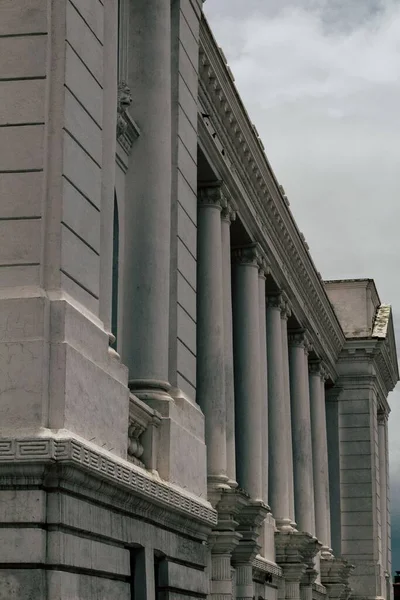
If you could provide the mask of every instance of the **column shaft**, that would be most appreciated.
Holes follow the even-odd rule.
[[[197,325],[199,333],[197,344],[197,398],[205,416],[205,432],[207,451],[208,480],[228,481],[226,474],[227,459],[226,450],[226,422],[224,357],[225,353],[224,340],[223,318],[222,251],[221,224],[222,193],[219,187],[199,189],[198,220],[197,271],[198,279],[197,306]]]
[[[287,477],[288,463],[287,449],[288,445],[287,439],[290,434],[290,424],[287,420],[284,398],[283,359],[281,315],[282,304],[280,296],[268,297],[267,306],[267,349],[268,371],[268,421],[269,443],[269,483],[268,488],[270,505],[278,527],[282,530],[292,530],[289,514],[288,475]]]
[[[284,309],[281,313],[282,341],[283,363],[284,398],[284,400],[287,424],[291,424],[290,382],[289,367],[288,333],[287,326],[288,317],[290,316],[290,310],[286,304]],[[286,451],[287,457],[288,496],[289,498],[289,517],[291,520],[294,527],[296,526],[295,519],[294,496],[293,462],[292,434],[291,425],[287,428],[287,437],[286,435],[287,447]]]
[[[262,482],[261,459],[262,454],[261,425],[260,365],[259,360],[260,349],[259,334],[259,313],[258,262],[259,254],[254,246],[234,251],[235,262],[233,294],[234,304],[233,316],[234,330],[234,360],[235,382],[235,405],[237,476],[239,485],[247,491],[253,500],[262,500]]]
[[[262,439],[262,474],[263,496],[263,501],[268,504],[268,414],[268,382],[267,359],[266,317],[265,275],[261,268],[259,274],[259,334],[260,344],[260,374],[261,382],[260,386],[261,396],[261,411],[262,415],[261,419]]]
[[[295,508],[295,518],[299,530],[314,534],[315,527],[314,506],[313,473],[311,436],[310,408],[308,378],[308,366],[304,335],[290,335],[289,342],[291,412],[293,444],[294,486]]]
[[[237,600],[253,600],[254,596],[254,587],[252,573],[252,565],[238,565],[236,569],[236,596]]]
[[[230,485],[236,487],[235,426],[234,372],[232,314],[231,253],[230,226],[234,214],[229,206],[223,209],[222,214],[221,230],[222,234],[222,265],[223,299],[224,339],[224,361],[225,383],[226,415],[226,431],[227,473]]]
[[[315,533],[317,537],[323,544],[322,555],[327,552],[330,554],[330,512],[328,458],[324,380],[324,374],[322,370],[321,365],[318,363],[311,365],[309,377],[311,421],[312,445],[313,469],[314,494],[315,516]]]
[[[128,174],[125,230],[126,234],[124,301],[124,336],[122,350],[123,360],[129,367],[130,386],[137,392],[146,388],[168,390],[169,294],[171,219],[171,31],[170,3],[163,0],[137,0],[130,33],[134,51],[131,56],[129,78],[135,91],[130,109],[131,113],[140,125],[141,135],[133,146]]]

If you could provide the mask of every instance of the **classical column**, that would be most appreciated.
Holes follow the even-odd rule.
[[[263,501],[268,504],[268,410],[268,382],[267,359],[266,313],[266,304],[265,285],[267,269],[267,265],[264,260],[259,270],[259,329],[260,351],[261,404],[262,452],[262,473]]]
[[[122,358],[129,368],[130,387],[142,399],[169,398],[165,392],[169,389],[168,374],[169,318],[169,290],[171,223],[171,30],[170,3],[163,0],[136,0],[134,18],[131,23],[130,36],[133,50],[130,62],[129,78],[134,84],[135,91],[132,96],[131,113],[140,125],[141,135],[133,146],[127,178],[124,273],[124,336],[122,348]]]
[[[308,354],[307,343],[304,333],[297,333],[289,335],[289,355],[291,410],[293,453],[294,483],[295,517],[299,530],[315,534],[313,475],[312,448],[311,437],[310,407],[308,374]]]
[[[280,295],[267,297],[267,349],[268,371],[268,424],[269,446],[269,503],[278,528],[282,531],[292,531],[290,515],[290,507],[288,489],[288,475],[289,461],[287,452],[288,444],[287,440],[290,433],[290,424],[287,420],[287,415],[285,403],[284,373],[282,339],[281,311],[285,309]]]
[[[378,435],[379,457],[380,498],[381,529],[382,549],[382,566],[384,571],[388,571],[388,513],[387,506],[388,496],[387,491],[388,486],[387,467],[387,444],[386,440],[387,434],[387,421],[388,415],[382,412],[378,413]]]
[[[221,234],[222,232],[222,271],[223,293],[224,361],[225,383],[226,421],[226,442],[228,483],[233,487],[237,486],[236,478],[235,433],[234,378],[233,341],[232,316],[232,296],[231,273],[231,251],[230,226],[236,215],[231,203],[227,202],[222,211]]]
[[[225,374],[224,318],[223,314],[222,255],[221,214],[224,198],[221,186],[199,188],[198,195],[198,219],[197,270],[198,280],[197,303],[197,325],[198,331],[197,354],[197,400],[205,415],[205,436],[207,448],[207,470],[209,484],[214,487],[228,482],[227,471]]]
[[[259,306],[259,293],[258,272],[260,255],[257,244],[255,244],[234,250],[233,313],[235,392],[237,469],[238,484],[251,496],[252,500],[262,500],[262,472],[261,467],[262,443],[260,373]]]
[[[287,301],[285,299],[281,313],[282,341],[283,363],[284,398],[284,401],[287,423],[291,423],[290,383],[289,366],[288,333],[287,323],[291,312]],[[288,485],[289,507],[289,515],[293,527],[296,527],[295,519],[294,498],[293,462],[292,436],[291,427],[290,425],[286,438],[287,444],[287,469]]]
[[[315,518],[315,532],[316,536],[323,545],[321,552],[322,558],[328,558],[332,556],[330,534],[330,511],[329,488],[328,456],[325,399],[325,373],[320,362],[310,364],[309,380],[312,442],[313,471]]]

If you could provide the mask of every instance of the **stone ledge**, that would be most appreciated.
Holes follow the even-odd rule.
[[[188,494],[178,488],[156,478],[156,476],[128,462],[113,456],[76,438],[54,437],[37,437],[22,439],[0,439],[0,488],[3,476],[10,480],[10,475],[6,472],[5,465],[17,465],[32,466],[40,464],[74,467],[89,474],[97,480],[100,478],[112,488],[112,486],[120,488],[122,497],[125,491],[141,498],[149,503],[148,513],[152,504],[162,508],[168,514],[176,513],[196,522],[200,534],[206,528],[212,528],[217,523],[217,514],[207,502]],[[86,482],[84,478],[80,483],[84,489]]]
[[[273,563],[258,555],[254,559],[252,564],[254,569],[258,570],[264,573],[269,573],[278,577],[282,577],[283,573],[282,568],[277,565],[278,564]]]

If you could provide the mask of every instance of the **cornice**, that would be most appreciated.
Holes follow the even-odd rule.
[[[272,271],[289,295],[294,311],[308,321],[307,325],[312,333],[314,347],[322,351],[334,375],[335,369],[334,364],[344,342],[344,335],[325,291],[320,276],[313,263],[302,235],[298,230],[288,206],[288,202],[271,169],[256,131],[250,120],[233,83],[231,74],[204,18],[200,32],[200,79],[199,96],[204,109],[203,116],[199,118],[200,139],[210,145],[209,137],[213,136],[213,145],[219,160],[217,167],[227,175],[225,182],[236,189],[236,201],[244,224],[259,234],[257,238],[267,255]],[[204,121],[208,118],[215,132],[211,133]]]
[[[386,339],[372,338],[359,339],[360,338],[356,338],[347,340],[345,345],[341,352],[338,363],[339,374],[341,370],[340,364],[373,362],[375,367],[376,376],[385,405],[387,404],[386,400],[388,395],[394,388],[397,382],[397,363],[393,365],[392,355]],[[348,380],[352,375],[344,375]]]
[[[211,529],[217,523],[217,514],[209,503],[186,493],[178,488],[158,479],[152,474],[139,467],[74,438],[36,437],[27,439],[0,439],[0,464],[2,465],[0,483],[5,474],[7,465],[17,474],[19,468],[35,470],[35,465],[46,465],[60,469],[69,475],[63,475],[78,483],[80,488],[95,489],[97,494],[101,492],[109,496],[109,503],[115,503],[120,496],[124,503],[129,503],[140,512],[142,507],[148,516],[154,513],[153,518],[167,523],[175,523],[177,527],[181,524],[193,522],[193,530],[197,527],[201,530]]]

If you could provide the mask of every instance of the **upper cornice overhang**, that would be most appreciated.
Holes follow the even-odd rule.
[[[393,390],[399,379],[398,365],[396,355],[393,355],[391,342],[389,338],[353,338],[347,339],[338,361],[339,381],[339,386],[341,381],[344,387],[354,387],[358,389],[369,381],[373,381],[378,393],[381,409],[386,412],[390,411],[387,401],[388,394]]]
[[[199,97],[200,102],[199,131],[200,141],[232,194],[244,225],[266,253],[271,265],[271,272],[278,285],[288,296],[293,312],[302,325],[309,331],[314,350],[327,364],[332,380],[336,378],[336,360],[345,342],[344,334],[324,288],[323,282],[312,260],[304,237],[298,229],[285,196],[277,181],[265,154],[263,146],[241,100],[233,81],[233,77],[204,17],[202,18],[200,33]]]

